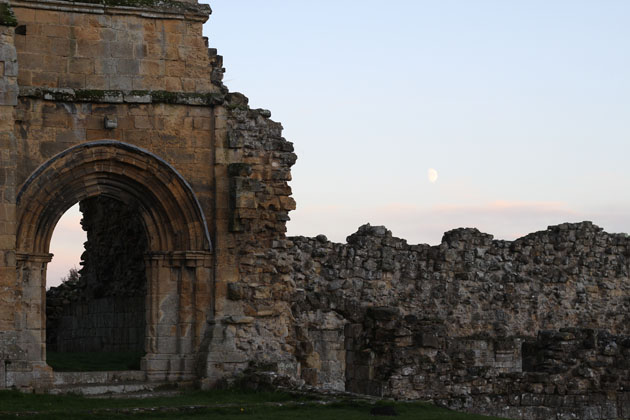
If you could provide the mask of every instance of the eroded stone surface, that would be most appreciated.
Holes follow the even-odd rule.
[[[623,418],[619,408],[627,404],[628,366],[627,330],[629,297],[628,258],[630,239],[625,234],[611,235],[589,222],[554,226],[511,242],[497,240],[474,229],[457,229],[446,233],[440,246],[410,245],[379,226],[364,225],[343,244],[331,243],[322,234],[316,238],[295,237],[276,242],[265,258],[275,261],[268,294],[261,292],[261,284],[234,283],[229,289],[228,298],[242,303],[257,320],[243,328],[241,347],[257,346],[280,339],[296,357],[301,378],[309,385],[391,397],[430,399],[450,407],[517,418],[547,418],[558,415],[598,418]],[[285,301],[291,303],[292,326],[285,338],[264,329],[266,338],[255,339],[262,324],[282,322]]]

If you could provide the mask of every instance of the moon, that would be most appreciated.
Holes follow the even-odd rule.
[[[436,182],[438,178],[438,174],[437,170],[433,169],[434,168],[429,168],[428,171],[428,179],[430,183],[434,183]]]

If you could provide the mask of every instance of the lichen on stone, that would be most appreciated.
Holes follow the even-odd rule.
[[[18,23],[17,19],[11,7],[8,3],[0,3],[0,24],[6,26],[10,26],[15,27]]]
[[[211,13],[209,6],[205,4],[188,3],[172,0],[81,0],[81,3],[84,3],[102,5],[108,7],[128,7],[145,8],[166,9],[188,11],[197,11],[205,13]],[[74,3],[76,0],[61,0],[67,2]]]
[[[74,96],[75,100],[80,101],[99,101],[103,99],[108,96],[117,96],[120,94],[118,91],[98,90],[74,90]]]
[[[223,95],[214,93],[177,92],[163,91],[153,91],[148,92],[152,97],[154,102],[157,102],[173,104],[186,104],[209,105],[214,105],[223,103]]]
[[[172,92],[166,91],[134,90],[130,91],[114,90],[70,89],[28,88],[22,88],[19,95],[22,96],[62,102],[90,102],[109,103],[136,102],[131,98],[142,98],[142,103],[161,103],[187,105],[202,106],[209,106],[218,105],[224,103],[224,95],[219,93]]]

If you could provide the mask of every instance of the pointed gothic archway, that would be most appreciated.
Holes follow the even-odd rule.
[[[203,212],[191,187],[179,173],[166,162],[150,152],[122,142],[103,140],[79,145],[66,150],[40,166],[21,187],[17,199],[17,240],[18,278],[22,287],[23,311],[19,314],[23,343],[28,349],[28,359],[35,363],[45,363],[45,300],[46,266],[52,257],[49,247],[54,228],[65,211],[77,202],[91,197],[105,196],[128,203],[137,202],[147,236],[149,252],[146,256],[147,287],[145,349],[147,353],[142,363],[149,379],[190,379],[194,377],[195,355],[203,336],[212,297],[211,243]]]

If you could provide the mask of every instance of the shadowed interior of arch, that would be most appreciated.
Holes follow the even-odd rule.
[[[46,294],[46,343],[48,364],[55,370],[127,370],[140,368],[140,359],[144,353],[146,321],[146,311],[145,306],[147,287],[144,259],[147,248],[147,236],[140,212],[138,203],[122,201],[101,195],[80,201],[81,225],[87,236],[79,270],[71,270],[61,285],[49,289]]]

